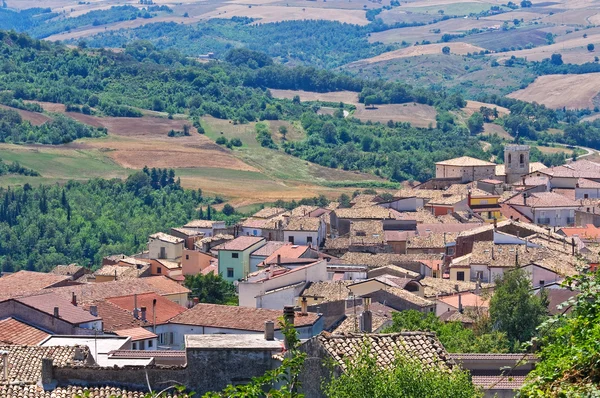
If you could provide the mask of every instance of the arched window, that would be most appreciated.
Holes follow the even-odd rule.
[[[524,154],[520,154],[520,164],[524,164],[525,163],[525,159]]]
[[[511,164],[512,160],[512,155],[510,154],[508,154],[508,164]]]

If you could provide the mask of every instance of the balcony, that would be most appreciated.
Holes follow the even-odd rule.
[[[537,224],[542,225],[549,225],[550,223],[550,218],[538,218],[537,220]]]

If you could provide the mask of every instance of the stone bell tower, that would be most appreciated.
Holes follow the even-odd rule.
[[[504,149],[504,159],[506,179],[506,183],[511,184],[520,180],[521,177],[529,173],[530,155],[530,146],[526,145],[507,144]]]

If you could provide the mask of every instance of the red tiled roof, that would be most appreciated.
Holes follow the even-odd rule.
[[[264,331],[264,324],[267,320],[275,322],[275,329],[280,329],[278,319],[283,315],[282,311],[258,308],[244,307],[210,304],[198,304],[172,319],[169,323],[211,327],[218,328],[241,330],[246,330],[259,332]],[[316,313],[309,313],[305,317],[296,312],[294,326],[299,327],[312,325],[320,318]]]
[[[266,239],[262,237],[246,236],[241,236],[233,240],[220,245],[219,250],[241,251],[245,250],[254,245]]]
[[[0,300],[8,298],[21,296],[54,286],[70,280],[72,276],[64,275],[58,275],[50,273],[46,273],[27,271],[23,270],[0,278]]]
[[[553,177],[574,178],[589,178],[593,179],[600,178],[600,164],[583,159],[565,165],[539,170],[539,172]]]
[[[161,295],[182,294],[191,292],[190,290],[176,282],[164,276],[153,276],[141,279],[151,287],[154,292]]]
[[[463,307],[474,307],[489,308],[489,301],[479,296],[472,293],[461,293],[461,302]],[[438,299],[442,302],[455,308],[458,308],[459,304],[459,295],[451,295],[453,296],[448,296]]]
[[[54,293],[43,293],[38,295],[26,297],[17,298],[14,300],[23,304],[50,315],[54,315],[54,308],[59,307],[59,318],[74,325],[95,321],[100,319],[99,317],[91,315],[89,312],[82,308],[74,305],[68,300]]]
[[[136,341],[156,338],[157,335],[141,327],[136,327],[138,328],[124,329],[114,332],[119,336],[131,337],[131,341]]]
[[[500,211],[502,215],[503,216],[507,219],[511,219],[518,220],[525,223],[530,223],[531,221],[530,219],[511,206],[504,203],[500,205]]]
[[[505,203],[511,205],[517,205],[535,208],[554,207],[578,207],[580,206],[578,202],[563,195],[553,192],[538,192],[536,193],[529,193],[525,201],[522,195],[517,195],[506,201]]]
[[[282,261],[285,259],[298,259],[305,253],[309,250],[309,246],[295,245],[290,244],[292,243],[287,243],[275,251],[268,257],[264,260],[264,264],[271,264],[277,262],[278,255]]]
[[[147,350],[149,351],[141,350],[117,350],[109,352],[110,357],[123,358],[150,358],[154,357],[165,358],[185,358],[186,354],[185,350]]]
[[[584,227],[564,227],[559,230],[564,233],[568,237],[572,237],[577,236],[583,239],[598,239],[600,236],[600,228],[595,227],[593,224],[588,224]]]
[[[143,294],[131,295],[108,298],[105,300],[121,308],[133,313],[134,307],[135,296],[137,296],[137,308],[146,307],[146,315],[148,322],[153,322],[153,301],[156,300],[156,324],[163,324],[165,323],[174,317],[186,311],[186,309],[178,304],[161,296],[154,293],[147,293]]]
[[[6,344],[35,346],[45,339],[50,336],[48,333],[13,318],[7,318],[0,321],[0,342]]]
[[[526,376],[500,376],[496,375],[494,376],[472,376],[472,380],[473,384],[484,389],[488,389],[493,386],[493,390],[517,390],[521,388],[525,381]]]
[[[397,242],[406,241],[410,238],[416,235],[414,231],[384,231],[384,235],[386,243],[387,242]]]
[[[600,188],[600,182],[598,182],[591,180],[583,178],[579,178],[577,182],[577,188],[587,188],[596,189]]]
[[[206,275],[212,273],[216,275],[218,275],[218,266],[214,264],[211,264],[202,270],[201,273],[202,275]]]
[[[105,332],[114,332],[118,330],[132,328],[151,324],[151,322],[144,322],[134,317],[133,313],[119,307],[107,301],[98,301],[87,304],[83,307],[87,310],[89,310],[91,305],[95,305],[97,307],[98,315],[102,318],[103,324],[103,328]]]

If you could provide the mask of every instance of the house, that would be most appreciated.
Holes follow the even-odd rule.
[[[279,215],[269,219],[257,218],[249,218],[243,221],[239,224],[240,230],[240,235],[253,236],[261,236],[270,241],[271,240],[280,241],[284,239],[283,232],[283,226],[287,223],[288,217],[283,215]]]
[[[290,217],[287,224],[283,228],[283,240],[294,245],[307,245],[319,248],[324,242],[326,237],[326,228],[325,223],[321,218],[307,217]]]
[[[276,251],[280,248],[288,243],[281,241],[267,241],[266,244],[250,254],[250,272],[254,272],[258,270],[258,265],[264,261]]]
[[[582,178],[578,178],[575,188],[575,199],[600,199],[600,182],[588,179]]]
[[[483,195],[474,194],[470,192],[468,195],[468,207],[472,212],[487,223],[493,223],[505,219],[501,213],[501,209],[499,201],[501,197],[500,195],[493,195],[489,194]]]
[[[227,280],[233,282],[245,278],[250,272],[250,254],[266,244],[266,240],[262,237],[246,236],[241,236],[233,240],[220,245],[218,251],[218,269],[221,276]]]
[[[478,180],[476,185],[478,189],[479,189],[493,195],[497,195],[504,192],[504,185],[505,185],[504,181],[497,179],[481,179],[483,180]]]
[[[458,233],[447,232],[437,233],[430,232],[422,235],[416,235],[406,241],[406,254],[430,254],[453,255],[454,251],[455,241]]]
[[[375,302],[382,303],[399,311],[412,309],[421,312],[433,312],[435,309],[435,303],[403,288],[395,287],[377,278],[372,278],[363,281],[359,281],[348,284],[349,296],[354,297],[369,297]]]
[[[564,236],[568,238],[573,238],[577,237],[584,242],[600,242],[600,229],[592,224],[588,224],[582,227],[564,227],[558,230],[557,233]]]
[[[226,225],[225,221],[199,220],[193,220],[184,225],[183,228],[190,229],[195,231],[199,233],[203,233],[205,237],[211,237],[220,233],[226,233]]]
[[[275,322],[275,337],[281,340],[282,336],[278,320],[282,315],[282,310],[277,310],[210,304],[204,304],[200,303],[177,316],[164,325],[157,326],[157,335],[164,336],[160,345],[167,345],[173,348],[182,348],[184,344],[184,335],[215,334],[263,334],[265,329],[265,322],[270,321]],[[301,339],[306,339],[316,335],[323,330],[323,322],[320,315],[313,313],[302,314],[296,313],[294,319],[294,325]]]
[[[8,317],[0,320],[0,342],[5,345],[18,345],[35,346],[51,335],[43,330],[12,317]]]
[[[384,230],[387,221],[391,224],[395,224],[396,216],[398,212],[392,209],[387,209],[377,206],[372,206],[368,207],[357,207],[345,209],[336,209],[330,213],[332,229],[335,229],[340,236],[349,233],[351,222],[375,220],[381,220],[384,224]]]
[[[172,261],[164,259],[153,259],[149,260],[150,264],[150,274],[154,276],[159,276],[163,275],[168,277],[172,279],[177,276],[182,276],[182,264],[177,261]]]
[[[184,239],[184,249],[190,250],[194,250],[196,242],[200,240],[205,237],[204,233],[200,232],[196,229],[180,228],[171,228],[170,235],[179,238]]]
[[[415,236],[415,231],[384,231],[384,238],[386,243],[390,248],[392,253],[401,254],[406,254],[406,249],[407,241],[411,238]]]
[[[281,265],[273,264],[264,269],[248,275],[248,277],[238,283],[239,298],[239,305],[242,306],[280,310],[287,305],[296,305],[296,299],[300,294],[308,282],[313,282],[326,281],[328,278],[326,261],[310,259],[311,263],[291,269],[282,267]]]
[[[210,237],[206,237],[196,242],[195,247],[196,250],[216,256],[218,250],[216,250],[217,247],[236,238],[232,235],[226,234],[217,234]]]
[[[461,157],[439,162],[436,162],[436,178],[460,178],[463,183],[475,181],[482,179],[494,178],[496,174],[496,164],[466,156]]]
[[[136,328],[118,330],[114,333],[118,336],[130,338],[131,348],[133,350],[147,350],[152,351],[157,349],[158,343],[158,336],[152,332],[140,327]]]
[[[574,189],[581,178],[598,182],[600,179],[600,164],[585,159],[581,159],[564,165],[542,169],[532,173],[529,175],[542,176],[547,176],[550,180],[552,188],[563,188]]]
[[[369,273],[379,268],[391,265],[394,265],[403,269],[404,273],[408,276],[417,278],[419,275],[432,276],[432,270],[429,266],[427,260],[441,260],[441,255],[437,254],[403,254],[381,253],[374,254],[364,253],[358,253],[348,252],[341,257],[347,264],[362,265],[366,265],[370,268]]]
[[[66,276],[70,276],[73,281],[75,281],[92,272],[90,270],[82,266],[78,266],[77,264],[71,264],[69,265],[58,265],[49,272],[56,275]]]
[[[542,192],[538,193],[526,193],[514,197],[505,202],[506,203],[539,225],[545,225],[555,227],[561,227],[573,225],[575,222],[575,211],[579,209],[580,205],[577,201],[568,198],[562,195],[552,192]]]
[[[51,273],[45,273],[22,270],[11,274],[0,277],[0,300],[27,295],[29,293],[34,293],[46,289],[63,286],[71,286],[80,285],[79,283],[73,282],[70,275],[59,275]]]
[[[77,307],[76,296],[70,301],[54,293],[46,292],[41,294],[10,299],[0,302],[0,319],[9,318],[14,318],[20,321],[53,334],[67,334],[71,335],[86,334],[94,334],[94,332],[103,330],[101,318],[78,306]]]
[[[398,355],[406,355],[420,362],[423,366],[448,371],[456,366],[434,333],[424,332],[403,332],[390,334],[335,334],[323,333],[304,342],[299,349],[312,359],[308,365],[304,367],[300,377],[302,384],[301,392],[307,397],[316,398],[324,397],[321,387],[330,379],[332,373],[328,363],[334,363],[334,373],[339,374],[345,371],[347,366],[346,361],[357,357],[365,348],[370,350],[370,354],[376,359],[377,367],[386,368],[393,366],[394,360]]]
[[[252,215],[252,218],[265,219],[270,219],[282,214],[286,212],[286,208],[272,207],[266,207],[262,209],[261,209]]]
[[[152,328],[156,325],[164,324],[176,316],[186,311],[186,308],[164,297],[152,292],[146,293],[136,294],[106,298],[105,301],[133,314],[134,318],[141,320],[140,326],[148,328]]]
[[[116,265],[105,265],[93,273],[95,283],[100,283],[119,280],[135,279],[152,275],[151,274],[151,267],[149,263],[140,262],[136,265],[131,265],[120,262]]]
[[[173,261],[177,261],[181,259],[184,246],[184,239],[180,238],[160,232],[150,235],[148,244],[149,254],[149,259],[165,259]]]
[[[460,293],[449,296],[442,297],[437,300],[436,315],[438,317],[449,311],[457,311],[462,313],[464,310],[469,309],[475,311],[483,311],[487,312],[489,308],[489,300],[473,293]]]
[[[210,266],[212,261],[216,259],[216,257],[208,253],[203,252],[199,250],[192,250],[184,249],[181,264],[181,273],[183,276],[190,275],[197,275]]]
[[[361,327],[362,325],[364,330],[363,315],[366,307],[372,313],[371,333],[379,333],[384,329],[392,325],[392,314],[396,311],[392,308],[380,303],[374,302],[367,307],[360,305],[346,309],[346,316],[344,320],[332,330],[332,334],[341,334],[362,332]]]

